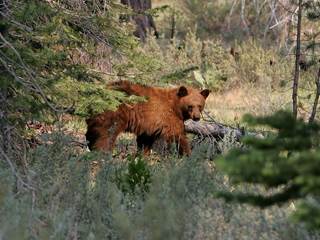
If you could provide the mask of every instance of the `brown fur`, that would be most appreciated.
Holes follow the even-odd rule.
[[[145,86],[138,84],[134,84],[127,81],[121,81],[108,85],[113,89],[125,92],[130,95],[145,96],[149,99],[145,102],[141,102],[133,105],[123,104],[115,111],[106,111],[87,120],[88,129],[86,135],[86,137],[89,142],[89,148],[104,151],[110,151],[113,147],[117,136],[122,132],[130,132],[137,135],[137,143],[139,150],[144,150],[145,155],[149,153],[155,140],[162,137],[168,144],[176,142],[178,146],[180,154],[190,154],[190,149],[184,129],[184,121],[190,118],[197,121],[200,119],[200,114],[203,109],[205,104],[205,100],[209,93],[208,89],[200,91],[196,89],[184,86],[173,88],[161,88]]]

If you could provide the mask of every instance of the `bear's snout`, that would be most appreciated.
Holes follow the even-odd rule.
[[[193,118],[194,121],[199,121],[200,119],[200,117],[196,116],[194,117]]]

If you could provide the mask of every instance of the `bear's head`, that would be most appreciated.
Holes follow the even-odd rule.
[[[200,90],[199,90],[192,88],[187,88],[184,86],[182,86],[178,88],[177,95],[179,99],[179,101],[178,106],[181,111],[183,116],[183,120],[186,120],[191,119],[195,121],[199,121],[201,113],[204,108],[205,104],[205,101],[208,96],[210,92],[208,89]]]

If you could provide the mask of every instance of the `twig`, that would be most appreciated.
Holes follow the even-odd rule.
[[[34,187],[25,182],[20,176],[16,170],[14,166],[14,165],[6,154],[4,150],[0,147],[0,153],[4,158],[8,164],[12,172],[17,179],[18,181],[19,182],[24,186],[31,190],[35,190]]]
[[[293,14],[291,15],[296,15],[297,14],[297,10],[298,8],[294,10],[289,9],[288,7],[284,5],[281,1],[278,1],[279,5],[287,12]]]

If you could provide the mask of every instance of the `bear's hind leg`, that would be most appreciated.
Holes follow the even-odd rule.
[[[115,142],[119,134],[124,131],[126,127],[126,123],[125,119],[120,119],[116,112],[108,111],[102,114],[101,114],[94,118],[87,120],[88,128],[86,135],[86,138],[89,143],[88,145],[90,150],[98,150],[108,152],[112,150]]]
[[[112,124],[112,120],[114,117],[114,112],[110,111],[107,111],[103,113],[86,120],[87,124],[86,140],[88,141],[88,146],[90,150],[110,151],[110,146],[106,143],[108,143],[108,138],[107,131],[111,124]]]
[[[155,140],[155,138],[154,136],[150,136],[145,134],[142,134],[137,136],[137,143],[138,151],[141,152],[143,151],[144,156],[145,155],[149,155],[153,144]]]
[[[111,151],[114,147],[116,140],[120,133],[124,132],[126,128],[127,123],[123,120],[122,119],[118,120],[115,120],[107,130],[107,133],[108,137],[106,143],[109,147],[109,148]]]
[[[164,136],[164,138],[168,144],[176,143],[174,144],[176,144],[179,155],[181,155],[181,156],[185,154],[185,155],[190,156],[191,152],[191,151],[187,137],[185,134],[180,134],[182,135],[173,135],[175,136],[170,135]]]

